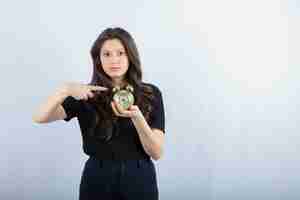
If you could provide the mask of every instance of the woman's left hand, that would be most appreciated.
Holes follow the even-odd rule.
[[[111,105],[113,110],[116,115],[121,117],[134,118],[141,117],[143,116],[142,113],[137,105],[131,105],[128,110],[124,110],[121,105],[120,106],[117,102],[113,101],[112,100]]]

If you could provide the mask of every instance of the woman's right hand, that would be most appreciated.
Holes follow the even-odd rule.
[[[97,92],[106,91],[108,88],[100,86],[94,85],[90,85],[78,83],[69,83],[71,82],[64,84],[64,89],[66,89],[67,93],[71,96],[78,100],[87,100],[94,97],[94,93],[92,92]]]

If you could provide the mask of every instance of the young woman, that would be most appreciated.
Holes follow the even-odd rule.
[[[73,118],[77,117],[81,132],[82,138],[83,150],[89,157],[85,164],[81,178],[79,196],[80,200],[104,199],[157,200],[159,196],[155,166],[152,159],[157,160],[161,158],[163,150],[165,127],[165,115],[161,91],[156,85],[142,82],[142,75],[141,64],[137,48],[133,38],[128,32],[121,28],[108,28],[101,33],[94,43],[90,51],[93,62],[93,73],[91,83],[85,84],[70,82],[65,83],[43,103],[33,117],[35,123],[46,123],[58,120],[68,121]],[[115,94],[122,89],[126,90],[133,95],[134,103],[126,107],[122,106],[122,97],[118,96],[121,101],[117,101]]]

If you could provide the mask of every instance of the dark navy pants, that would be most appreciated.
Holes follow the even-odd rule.
[[[89,157],[85,164],[81,178],[79,196],[79,200],[151,200],[158,200],[158,190],[155,166],[151,159],[137,160],[100,160],[94,157]]]

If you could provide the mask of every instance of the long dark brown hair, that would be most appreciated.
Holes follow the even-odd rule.
[[[104,72],[100,58],[101,49],[103,45],[106,40],[116,39],[120,40],[125,49],[129,62],[129,67],[126,73],[125,77],[125,81],[129,84],[133,86],[134,90],[133,94],[135,99],[135,103],[140,109],[147,121],[149,120],[151,109],[151,102],[153,99],[153,92],[152,88],[148,85],[142,82],[142,73],[140,57],[134,40],[130,34],[125,30],[119,27],[114,28],[108,28],[103,31],[98,37],[92,46],[90,52],[93,62],[93,73],[90,85],[96,85],[103,86],[109,88],[108,90],[99,94],[95,94],[94,98],[89,99],[88,102],[92,104],[97,111],[95,123],[96,127],[102,127],[107,129],[111,128],[113,124],[117,121],[118,117],[114,114],[110,104],[112,100],[112,90],[113,86],[111,78]],[[95,134],[99,133],[99,131],[91,131]]]

